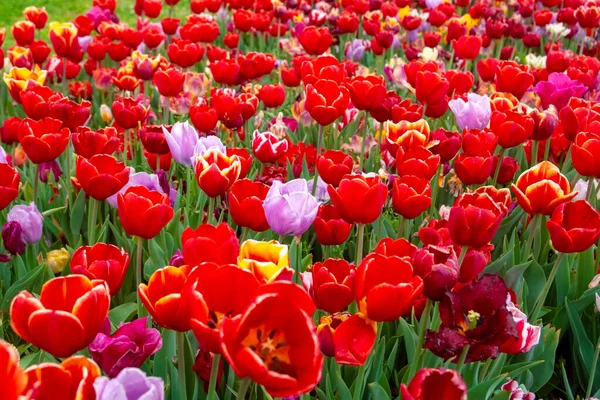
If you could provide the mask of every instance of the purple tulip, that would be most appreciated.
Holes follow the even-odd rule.
[[[133,169],[134,168],[130,168],[130,177],[128,182],[120,191],[120,193],[124,193],[129,187],[136,186],[144,186],[151,190],[159,191],[161,193],[165,193],[162,188],[159,179],[158,175],[153,174],[149,174],[145,172],[141,172],[135,173]],[[107,200],[110,205],[115,208],[117,207],[117,199],[118,193],[109,197]]]
[[[303,234],[312,224],[317,214],[318,208],[318,204],[317,199],[309,192],[307,181],[303,179],[296,179],[286,183],[282,183],[278,181],[274,181],[267,195],[263,205],[267,221],[274,232],[280,235],[297,236]]]
[[[194,148],[193,154],[191,158],[191,164],[197,155],[203,155],[209,150],[214,148],[218,149],[221,153],[226,154],[226,148],[219,138],[219,137],[211,135],[212,136],[200,137],[198,140]]]
[[[16,221],[12,221],[5,224],[2,229],[2,236],[4,247],[8,252],[14,255],[21,254],[25,253],[25,243],[23,237],[23,231],[20,223]]]
[[[575,97],[580,97],[587,91],[587,87],[577,80],[571,80],[568,75],[556,72],[549,74],[548,81],[541,81],[536,84],[534,90],[540,97],[541,102],[544,109],[547,109],[550,105],[554,105],[558,111],[559,111],[566,106],[570,98]]]
[[[173,125],[171,132],[168,132],[163,126],[163,131],[172,156],[175,161],[187,167],[192,166],[191,159],[194,154],[194,149],[198,140],[198,134],[194,127],[187,122],[178,122]]]
[[[360,39],[355,39],[350,42],[346,44],[345,50],[345,54],[346,58],[350,60],[355,62],[359,62],[362,58],[364,54],[366,49],[366,45],[364,40]]]
[[[449,101],[448,104],[454,115],[458,126],[461,131],[465,128],[474,129],[482,129],[486,127],[490,121],[491,111],[490,99],[485,95],[480,95],[473,93],[469,93],[467,102],[460,98]]]
[[[35,204],[33,202],[28,205],[16,205],[10,210],[7,216],[7,222],[15,221],[19,223],[22,229],[22,235],[23,239],[26,244],[33,244],[39,242],[42,236],[43,220],[43,216],[38,210]]]
[[[8,164],[7,157],[7,155],[4,149],[0,146],[0,164]]]
[[[126,368],[120,372],[116,378],[112,379],[105,377],[98,377],[93,384],[96,392],[96,400],[164,400],[164,383],[161,378],[155,377],[147,377],[145,373],[139,369],[135,368]]]
[[[179,267],[185,265],[182,252],[180,249],[177,249],[169,261],[169,265]]]
[[[145,362],[147,358],[158,351],[162,346],[162,340],[159,331],[153,328],[147,328],[148,316],[129,323],[121,323],[118,329],[111,336],[110,331],[110,321],[102,327],[102,331],[96,336],[94,340],[89,346],[89,350],[93,359],[107,375],[112,378],[116,377],[123,369],[131,367],[138,368]]]
[[[52,173],[54,178],[54,181],[57,182],[63,173],[57,161],[53,159],[53,161],[41,163],[39,173],[39,178],[43,183],[47,183],[49,174]]]

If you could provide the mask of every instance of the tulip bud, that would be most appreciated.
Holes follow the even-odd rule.
[[[100,111],[102,119],[105,123],[109,123],[112,121],[113,117],[111,110],[109,106],[105,104],[102,104],[100,107]]]
[[[182,251],[178,249],[173,255],[169,261],[169,265],[179,267],[185,264]]]
[[[10,210],[7,216],[7,222],[17,221],[22,229],[22,238],[25,243],[30,244],[36,243],[41,239],[42,235],[43,216],[40,213],[34,203],[30,203],[30,205],[16,205]]]
[[[62,272],[68,261],[70,257],[69,252],[64,248],[60,248],[62,249],[49,251],[47,254],[46,263],[51,269],[54,274]]]
[[[9,252],[14,255],[23,254],[25,250],[25,243],[23,239],[22,232],[22,228],[19,222],[15,221],[12,221],[5,224],[2,229],[2,237],[5,249]]]

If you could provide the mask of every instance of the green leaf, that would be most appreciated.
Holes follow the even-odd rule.
[[[546,281],[546,276],[543,269],[538,263],[534,261],[524,273],[523,276],[524,283],[527,289],[525,298],[522,304],[522,308],[525,313],[532,310],[543,289]]]
[[[575,339],[574,348],[575,352],[580,360],[582,361],[584,366],[587,371],[590,371],[592,366],[592,360],[594,352],[594,347],[587,335],[584,327],[579,315],[571,303],[567,298],[565,305],[571,328]]]
[[[574,295],[578,298],[588,289],[588,284],[593,278],[597,272],[597,266],[594,262],[594,248],[593,246],[583,252],[578,254],[578,264],[577,269],[575,291]]]
[[[588,290],[577,300],[570,302],[571,306],[575,309],[577,313],[581,313],[584,309],[590,306],[595,300],[595,294],[600,294],[600,286]],[[566,307],[562,307],[557,313],[552,323],[559,331],[560,329],[561,337],[568,330],[569,324],[568,316]]]
[[[513,266],[507,272],[505,276],[505,281],[507,286],[519,294],[521,284],[523,281],[523,275],[532,263],[531,261],[525,263]]]
[[[128,321],[131,316],[136,312],[137,304],[132,302],[126,303],[120,305],[109,311],[109,318],[113,325],[118,326],[120,322],[124,322]]]
[[[391,395],[388,393],[386,391],[382,386],[377,383],[369,383],[368,388],[369,392],[374,400],[382,400],[391,399]]]
[[[84,191],[80,191],[73,205],[73,208],[69,214],[70,222],[70,227],[72,235],[75,241],[80,233],[84,218],[84,214],[86,202],[86,196]]]
[[[411,326],[402,318],[399,319],[400,327],[404,339],[407,356],[409,364],[413,362],[415,358],[415,354],[417,353],[418,349],[416,349],[417,344],[418,340],[418,337]]]
[[[535,360],[544,361],[544,362],[529,369],[535,378],[529,390],[533,392],[536,392],[546,385],[553,375],[555,364],[556,350],[559,342],[560,332],[550,325],[546,325],[543,329],[541,335],[540,342],[530,351],[531,355],[531,359]]]
[[[352,399],[352,396],[350,391],[343,379],[339,371],[340,370],[337,370],[335,375],[337,394],[338,392],[338,398],[343,399]]]
[[[173,330],[164,329],[161,334],[163,343],[161,349],[155,354],[154,358],[153,375],[162,378],[165,383],[169,382],[168,388],[166,394],[168,398],[173,387],[172,383],[177,380],[177,372],[172,360],[176,353],[176,334]],[[171,398],[177,398],[174,393],[171,393]]]
[[[469,400],[485,400],[490,398],[490,397],[499,385],[507,380],[505,376],[498,376],[498,377],[488,380],[477,385],[470,389],[467,394]]]
[[[36,292],[36,286],[41,287],[44,281],[43,279],[47,268],[45,265],[41,265],[30,271],[26,276],[25,276],[10,287],[4,296],[1,308],[4,314],[8,316],[11,302],[21,291],[26,290],[32,292]]]

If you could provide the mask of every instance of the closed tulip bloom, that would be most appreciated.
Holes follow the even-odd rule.
[[[107,316],[110,305],[110,299],[108,287],[104,281],[96,280],[90,280],[86,277],[81,275],[70,275],[70,276],[54,278],[44,284],[38,299],[27,291],[22,291],[13,299],[10,309],[10,319],[13,330],[26,341],[58,358],[68,357],[88,346],[97,334]],[[66,334],[69,340],[64,340]]]
[[[597,155],[600,150],[600,135],[592,132],[580,132],[575,137],[572,148],[572,157],[571,157],[574,167],[580,175],[587,177],[593,177],[600,178],[600,160]]]
[[[164,395],[165,389],[163,380],[159,377],[147,376],[144,372],[137,368],[125,368],[113,379],[110,380],[105,377],[100,377],[94,381],[93,388],[96,393],[96,400],[164,400]]]
[[[570,201],[577,193],[572,193],[569,182],[566,177],[561,174],[559,168],[547,161],[538,164],[521,174],[515,183],[511,187],[519,204],[524,211],[531,215],[537,214],[550,215],[559,204]]]
[[[305,91],[306,95],[305,108],[316,122],[323,126],[327,126],[343,115],[347,108],[350,100],[348,90],[334,81],[320,79],[314,85],[308,84]]]
[[[534,122],[532,118],[514,111],[505,111],[507,112],[493,111],[490,122],[490,128],[498,138],[498,144],[504,148],[511,148],[519,145],[523,143],[533,134]]]
[[[234,155],[230,157],[215,148],[211,148],[202,155],[196,154],[193,161],[196,179],[200,188],[210,197],[217,197],[224,194],[233,184],[239,177],[241,170],[241,164],[239,158]]]
[[[102,128],[94,131],[87,127],[80,127],[72,134],[72,140],[75,153],[83,157],[88,159],[98,154],[113,154],[117,149],[120,142],[115,128],[111,127]]]
[[[249,270],[259,281],[262,284],[283,280],[291,280],[294,272],[289,266],[288,250],[287,246],[276,241],[263,242],[252,240],[247,240],[242,243],[237,261],[238,266],[243,269]]]
[[[324,27],[309,26],[304,29],[298,37],[298,40],[306,52],[307,54],[317,56],[322,54],[328,50],[333,41],[333,38],[328,28]]]
[[[81,51],[81,47],[79,44],[77,37],[77,29],[74,24],[69,22],[65,23],[52,22],[49,26],[49,37],[55,52],[60,57],[65,58],[69,58],[75,55],[76,53]]]
[[[195,105],[190,108],[190,119],[195,127],[201,132],[205,133],[211,131],[215,128],[218,121],[218,116],[216,110],[208,105],[204,104],[205,105]]]
[[[260,286],[259,282],[253,274],[247,270],[241,269],[234,265],[226,265],[220,266],[213,263],[204,263],[196,268],[188,278],[186,284],[195,292],[200,294],[204,302],[201,312],[191,319],[191,327],[201,349],[217,354],[221,353],[219,333],[223,318],[232,318],[244,312],[254,299]]]
[[[451,238],[458,245],[478,248],[487,244],[491,241],[499,227],[504,216],[504,212],[492,198],[485,193],[466,193],[459,197],[450,211],[448,226]]]
[[[425,179],[411,175],[407,175],[394,179],[392,194],[392,205],[395,211],[403,217],[407,219],[414,219],[425,211],[430,206],[432,201],[431,196],[431,184]]]
[[[422,146],[414,146],[405,151],[401,146],[396,154],[396,166],[399,176],[413,175],[429,181],[436,174],[440,161],[440,156],[434,154],[426,148]]]
[[[328,191],[332,202],[343,219],[349,223],[356,224],[368,224],[374,222],[380,215],[388,194],[387,186],[381,182],[379,176],[371,176],[356,174],[348,175],[342,179],[337,189],[330,185]]]
[[[179,122],[175,123],[170,131],[163,127],[163,132],[170,151],[171,155],[175,161],[187,167],[192,165],[191,159],[194,153],[194,149],[198,140],[198,134],[194,127],[187,122]]]
[[[473,156],[463,153],[458,155],[458,156],[454,162],[454,168],[457,175],[461,182],[466,185],[481,184],[485,183],[493,172],[494,158],[493,156],[478,156],[480,155]]]
[[[34,244],[40,241],[42,237],[43,227],[43,216],[38,210],[35,204],[33,202],[28,205],[17,205],[11,208],[7,215],[7,222],[15,222],[19,223],[22,229],[22,238],[26,244]]]
[[[182,90],[185,79],[185,75],[179,70],[175,68],[169,68],[166,70],[159,70],[155,73],[153,77],[153,81],[159,92],[162,96],[168,97],[172,97],[178,95]]]
[[[416,85],[415,87],[417,99],[423,104],[432,105],[440,104],[445,98],[450,86],[448,80],[441,76],[440,73],[427,71],[419,71],[416,76]]]
[[[371,76],[358,76],[351,79],[346,86],[348,89],[353,105],[360,110],[365,110],[369,111],[376,110],[382,104],[386,94],[385,80],[383,76]]]
[[[558,251],[562,253],[578,253],[586,250],[596,243],[600,235],[600,213],[585,200],[578,200],[578,201],[560,204],[553,212],[551,217],[546,223],[549,232],[553,247]]]
[[[442,368],[435,369],[429,368],[423,368],[413,377],[408,386],[404,384],[401,385],[402,400],[435,400],[439,399],[450,400],[466,400],[468,388],[465,382],[458,371]]]
[[[352,225],[342,219],[335,206],[328,204],[320,206],[317,215],[313,224],[317,240],[320,244],[325,246],[338,245],[343,243],[347,240],[352,229]]]
[[[11,96],[17,103],[21,104],[21,98],[20,94],[35,87],[44,85],[46,80],[47,71],[41,70],[37,66],[31,70],[24,68],[12,67],[8,73],[4,73],[3,78],[6,85]]]
[[[276,108],[281,106],[285,102],[286,94],[285,89],[282,85],[274,84],[269,84],[262,86],[258,95],[260,99],[267,108]]]
[[[354,166],[354,162],[351,156],[339,150],[328,150],[318,157],[316,167],[320,177],[324,182],[333,186],[337,187],[344,176],[348,174],[351,174]]]
[[[452,40],[452,46],[457,57],[466,60],[475,60],[479,55],[481,49],[482,43],[482,38],[476,35],[470,35],[468,36],[463,36],[456,40]]]
[[[251,229],[256,232],[262,232],[270,228],[266,218],[263,204],[269,190],[269,186],[259,182],[255,182],[248,179],[240,179],[233,184],[228,195],[229,212],[236,225]]]
[[[144,149],[149,153],[163,155],[169,154],[170,149],[166,139],[165,131],[168,132],[172,129],[172,126],[160,125],[153,125],[147,124],[139,129],[139,138],[140,138]]]
[[[371,320],[379,322],[396,320],[410,309],[423,291],[423,279],[415,274],[410,259],[393,256],[387,257],[380,254],[371,254],[364,259],[358,267],[355,280],[354,295],[360,311]]]
[[[110,244],[101,243],[97,243],[92,246],[84,246],[77,248],[71,257],[70,264],[70,269],[73,274],[77,274],[84,275],[90,279],[97,279],[105,281],[107,283],[111,296],[115,295],[119,292],[129,265],[130,258],[127,252],[123,249]]]
[[[497,92],[507,92],[513,95],[517,100],[521,99],[535,81],[535,77],[528,71],[526,66],[522,66],[512,61],[505,61],[498,65],[496,69],[495,83]]]
[[[288,143],[287,139],[280,140],[276,135],[270,132],[260,132],[256,129],[253,133],[252,144],[252,150],[255,157],[262,163],[273,163],[279,159],[288,149]]]
[[[449,107],[455,116],[458,127],[461,131],[466,128],[475,129],[483,129],[488,125],[492,112],[489,98],[485,95],[478,95],[474,93],[469,93],[467,102],[460,98],[455,99],[448,102]]]
[[[138,288],[138,294],[142,302],[150,315],[157,324],[165,328],[181,332],[186,332],[191,329],[190,322],[191,318],[201,317],[203,313],[203,300],[201,295],[193,291],[190,287],[186,287],[186,281],[193,268],[187,265],[180,267],[169,266],[159,269],[152,274],[147,284],[141,284]]]
[[[349,313],[337,313],[332,315],[326,315],[322,317],[317,328],[317,333],[322,353],[329,357],[335,357],[335,361],[339,364],[344,365],[348,365],[359,366],[365,363],[375,343],[377,334],[377,324],[370,320],[360,313],[353,315]]]
[[[25,389],[27,384],[27,377],[19,365],[19,354],[17,350],[13,345],[2,340],[0,340],[0,363],[3,367],[0,373],[0,392],[6,400],[17,400],[21,394],[25,393]]]
[[[106,373],[108,377],[114,378],[125,368],[139,368],[148,358],[159,350],[162,346],[162,341],[159,330],[152,328],[147,328],[148,317],[144,317],[128,323],[121,322],[118,328],[114,333],[110,334],[110,324],[106,323],[102,332],[99,333],[89,347],[90,353],[95,362],[97,362],[102,370]]]
[[[19,128],[19,141],[29,159],[36,164],[52,161],[59,157],[66,148],[68,144],[70,136],[70,132],[68,128],[61,128],[63,124],[60,120],[49,118],[45,118],[38,121],[34,121],[30,119],[24,119]]]
[[[100,368],[91,360],[83,356],[74,356],[64,360],[61,364],[47,363],[41,363],[37,365],[33,365],[25,370],[27,377],[27,386],[24,393],[33,394],[32,398],[39,399],[46,399],[69,400],[73,399],[82,400],[96,400],[96,394],[93,385],[96,379],[101,376]]]
[[[291,282],[278,282],[273,284],[262,286],[254,300],[241,315],[233,318],[225,318],[221,325],[221,347],[223,355],[236,374],[241,378],[248,377],[263,387],[273,397],[294,396],[310,392],[320,380],[323,361],[315,328],[312,319],[315,307],[309,295],[303,289]]]
[[[451,247],[445,247],[429,245],[424,248],[416,250],[414,257],[414,263],[415,273],[419,276],[423,278],[424,287],[423,294],[432,300],[437,301],[441,300],[446,292],[453,289],[458,280],[459,270],[458,261],[456,255]]]
[[[95,199],[102,201],[115,194],[128,182],[130,173],[128,167],[123,163],[116,160],[113,156],[104,154],[98,154],[89,159],[78,157],[76,167],[76,176],[82,188],[86,194]]]
[[[20,185],[20,174],[16,169],[11,167],[5,163],[0,163],[0,211],[7,207],[10,203],[18,197]]]
[[[131,98],[121,98],[114,101],[112,105],[112,109],[115,120],[119,126],[125,129],[130,129],[138,127],[138,125],[144,123],[146,119],[149,110],[142,104]]]
[[[388,123],[387,138],[388,143],[393,144],[391,150],[392,152],[396,153],[399,147],[403,147],[405,150],[413,147],[424,146],[429,142],[430,134],[430,127],[426,120],[420,119],[414,122],[403,120],[396,123]]]
[[[117,197],[118,205],[118,213],[119,219],[123,228],[129,235],[141,237],[145,239],[150,239],[156,236],[173,218],[174,212],[171,206],[167,195],[154,190],[150,190],[144,186],[132,186],[123,193],[118,193]]]
[[[16,21],[11,28],[11,33],[17,45],[22,46],[28,46],[34,41],[35,37],[35,24],[30,21]]]
[[[302,234],[307,231],[312,224],[318,212],[318,203],[316,198],[309,191],[306,179],[296,179],[283,184],[279,181],[274,181],[264,201],[263,206],[266,218],[272,230],[278,235],[297,236]]]
[[[184,231],[181,239],[183,247],[183,255],[185,264],[196,266],[206,262],[212,262],[220,265],[225,264],[235,264],[239,253],[239,243],[235,231],[225,222],[215,226],[208,224],[203,224],[194,229],[188,227]]]
[[[305,288],[309,293],[318,308],[329,313],[333,313],[343,311],[353,301],[354,297],[353,292],[355,275],[356,271],[354,266],[343,259],[336,259],[330,258],[321,263],[316,263],[312,266],[312,270],[301,273],[302,281]]]

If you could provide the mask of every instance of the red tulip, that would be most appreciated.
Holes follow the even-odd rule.
[[[119,145],[119,140],[117,136],[117,132],[115,128],[111,127],[102,128],[94,131],[87,127],[79,127],[75,133],[73,133],[72,140],[75,153],[83,157],[88,159],[97,154],[113,154],[117,149]]]
[[[215,263],[219,265],[228,264],[236,264],[239,253],[239,243],[235,231],[226,223],[222,223],[216,226],[208,224],[203,224],[194,229],[187,227],[182,234],[183,255],[185,263],[192,266],[196,266],[202,263],[207,262]]]
[[[331,258],[326,260],[322,263],[314,263],[311,271],[301,273],[303,285],[310,295],[318,308],[329,313],[333,313],[343,311],[354,299],[353,291],[354,287],[355,272],[355,267],[342,259],[335,259]]]
[[[240,179],[233,184],[228,194],[229,212],[236,225],[251,229],[256,232],[262,232],[270,228],[266,219],[263,204],[264,200],[270,187],[259,182],[254,182],[247,179]]]
[[[60,23],[54,22],[49,24],[49,37],[55,52],[59,57],[66,58],[70,58],[82,51],[78,41],[77,29],[74,24],[69,22],[65,23]]]
[[[232,318],[224,318],[221,324],[221,352],[239,378],[248,377],[263,387],[273,397],[295,396],[311,391],[320,380],[323,357],[319,350],[319,345],[312,318],[315,308],[310,296],[301,288],[292,282],[277,282],[260,287],[254,300],[242,314]]]
[[[96,280],[92,281],[81,275],[53,278],[45,283],[42,288],[39,299],[26,291],[22,291],[13,299],[10,309],[11,328],[24,340],[56,357],[62,358],[70,356],[88,346],[96,336],[107,316],[110,305],[110,300],[108,287],[104,281]],[[66,336],[70,340],[64,340]]]
[[[261,87],[258,96],[263,103],[267,108],[276,108],[281,106],[285,101],[286,94],[285,89],[282,85],[274,84],[268,84]]]
[[[323,246],[337,245],[341,244],[347,240],[353,225],[345,221],[341,218],[335,206],[331,205],[321,205],[313,224],[317,241]]]
[[[23,120],[18,130],[19,141],[29,159],[36,164],[52,161],[59,157],[66,148],[68,144],[70,136],[70,132],[68,128],[61,128],[62,122],[59,120],[51,118],[45,118],[38,121],[34,121],[30,119]]]
[[[344,176],[352,173],[352,171],[354,164],[353,160],[351,156],[339,150],[329,150],[317,158],[317,170],[319,175],[324,182],[333,186],[337,187]]]
[[[77,157],[76,172],[77,180],[87,195],[99,201],[105,200],[120,191],[129,180],[130,171],[123,162],[118,162],[113,156],[104,154],[99,154],[88,159],[81,157]]]
[[[170,205],[168,196],[157,191],[148,190],[145,186],[132,186],[123,193],[118,193],[118,215],[122,226],[126,233],[146,239],[150,239],[156,236],[162,229],[173,218],[174,212]]]
[[[347,313],[335,313],[337,314],[322,316],[317,329],[317,333],[322,353],[327,356],[335,358],[336,363],[344,365],[348,365],[359,366],[365,363],[375,343],[377,334],[377,324],[359,313],[354,315]]]
[[[490,129],[498,138],[498,144],[504,148],[511,148],[519,145],[523,143],[533,134],[534,122],[532,118],[515,111],[510,111],[502,112],[493,110],[490,121]]]
[[[429,150],[422,146],[415,146],[405,151],[401,146],[398,150],[396,157],[396,167],[400,176],[412,175],[429,181],[436,173],[440,162],[440,156],[432,154]]]
[[[75,274],[84,275],[90,279],[97,279],[105,281],[109,289],[111,297],[115,295],[119,292],[129,265],[129,255],[124,249],[120,249],[113,245],[102,243],[97,243],[92,246],[83,246],[78,248],[71,257],[70,264],[71,273]]]
[[[183,86],[185,79],[185,77],[182,72],[175,68],[169,68],[166,70],[159,70],[154,74],[153,81],[161,95],[167,97],[173,97],[179,94],[183,90]]]
[[[494,166],[494,157],[490,156],[471,156],[464,153],[463,154],[459,154],[454,163],[455,172],[462,183],[466,185],[481,184],[486,182],[490,175],[494,173],[493,164]]]
[[[135,128],[144,123],[146,119],[149,110],[143,105],[131,98],[121,98],[114,101],[112,105],[112,109],[115,120],[119,126],[125,129],[130,129]]]
[[[431,184],[425,179],[410,175],[406,175],[399,178],[394,179],[392,194],[392,203],[394,210],[404,218],[409,219],[413,219],[423,213],[426,209],[430,207],[432,201],[431,196]]]
[[[386,94],[385,81],[383,76],[374,76],[370,75],[365,77],[361,76],[355,77],[351,80],[350,80],[346,86],[348,89],[353,105],[360,110],[372,111],[380,107]]]
[[[597,160],[600,149],[600,133],[588,132],[580,132],[575,137],[572,148],[572,162],[574,167],[580,175],[587,177],[593,177],[600,178],[600,159]],[[590,187],[588,190],[592,190]]]
[[[234,155],[230,157],[222,153],[217,149],[210,149],[202,155],[197,155],[194,161],[194,167],[196,179],[200,188],[210,197],[217,197],[224,194],[233,184],[239,177],[241,169],[241,164],[239,158]]]
[[[452,40],[452,46],[454,50],[456,57],[466,60],[475,60],[479,55],[481,49],[482,41],[481,37],[474,35],[463,36],[456,40]]]
[[[504,212],[492,198],[485,193],[467,193],[460,196],[456,201],[450,212],[448,223],[449,232],[453,242],[459,245],[479,248],[487,244],[491,241],[498,229],[504,216]]]
[[[17,21],[11,28],[11,33],[17,45],[22,46],[28,46],[34,41],[35,37],[35,24],[29,21]]]
[[[190,118],[193,124],[198,131],[205,133],[212,131],[215,128],[218,121],[218,118],[216,110],[208,105],[203,104],[201,105],[195,105],[190,108]]]
[[[554,209],[551,218],[545,223],[550,234],[552,245],[556,250],[562,253],[577,253],[585,251],[598,241],[600,234],[600,213],[584,199],[570,203],[563,203]]]
[[[337,189],[330,185],[328,187],[328,192],[332,202],[343,219],[349,223],[356,224],[366,224],[373,223],[380,215],[384,204],[387,198],[388,190],[385,184],[382,184],[378,176],[372,177],[368,177],[364,175],[356,174],[354,175],[348,175],[342,179]]]
[[[304,29],[298,37],[298,40],[307,54],[317,56],[322,54],[327,51],[333,42],[333,38],[328,28],[324,27],[320,28],[313,26],[309,26]]]
[[[429,105],[435,105],[441,103],[445,98],[451,84],[437,72],[419,71],[416,76],[416,97],[421,103]]]
[[[346,88],[338,85],[335,81],[325,80],[319,80],[314,85],[308,84],[306,87],[306,98],[305,107],[315,121],[323,126],[331,124],[345,112],[349,103],[349,94]]]
[[[191,318],[190,323],[192,330],[202,349],[217,354],[221,353],[219,333],[223,318],[233,318],[245,311],[248,306],[253,302],[260,285],[258,281],[250,271],[239,268],[235,265],[225,265],[221,266],[211,263],[204,263],[199,266],[188,276],[186,284],[195,294],[199,294],[203,302],[199,311]]]
[[[458,261],[455,253],[452,247],[445,247],[428,245],[424,248],[417,250],[414,255],[414,265],[415,273],[423,279],[424,288],[423,292],[425,296],[435,301],[440,301],[444,296],[446,292],[452,290],[458,281],[459,269]]]
[[[14,200],[18,197],[20,185],[20,175],[18,171],[7,164],[3,163],[0,163],[0,211],[4,209]]]
[[[450,400],[466,400],[468,387],[462,378],[459,372],[454,370],[441,368],[437,369],[423,368],[412,379],[408,386],[401,384],[402,400],[435,400],[439,399]]]

